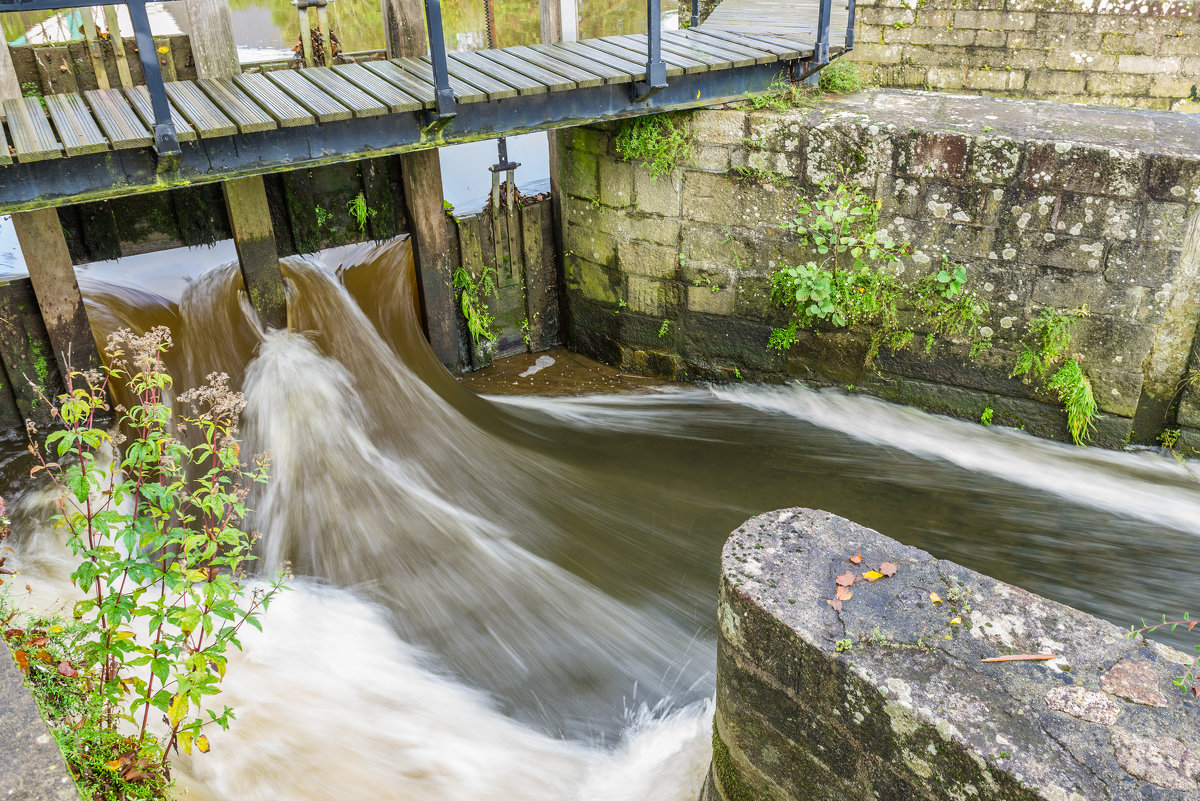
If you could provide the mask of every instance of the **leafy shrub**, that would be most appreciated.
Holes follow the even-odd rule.
[[[473,343],[478,344],[480,337],[493,341],[495,337],[492,328],[494,319],[485,298],[496,293],[491,268],[485,267],[478,278],[473,278],[465,267],[459,266],[452,277],[453,287],[459,291],[461,310]]]
[[[860,74],[857,64],[840,58],[834,60],[823,68],[818,74],[818,85],[824,91],[836,94],[850,94],[858,92],[866,88],[866,82]]]
[[[691,148],[693,137],[688,114],[684,112],[642,116],[623,121],[615,139],[616,150],[625,161],[642,161],[648,169],[652,180],[672,172],[676,166],[692,158],[693,154]]]

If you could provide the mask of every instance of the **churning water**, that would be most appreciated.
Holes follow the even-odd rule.
[[[238,801],[348,797],[394,801],[577,800],[694,801],[709,757],[717,560],[723,538],[743,519],[773,507],[807,504],[845,515],[884,533],[1122,624],[1187,608],[1197,589],[1191,566],[1200,555],[1200,495],[1191,467],[1157,455],[1085,451],[834,392],[816,392],[796,386],[682,389],[653,394],[572,398],[480,398],[465,390],[437,364],[420,334],[407,242],[349,249],[335,268],[297,259],[287,261],[292,332],[261,333],[239,299],[237,269],[228,264],[197,275],[177,297],[136,288],[118,273],[84,282],[94,324],[101,335],[118,326],[170,325],[177,341],[169,366],[182,387],[215,370],[227,371],[247,394],[243,448],[272,453],[271,482],[253,503],[266,566],[290,561],[300,579],[273,607],[230,667],[223,700],[238,711],[230,732],[212,734],[212,753],[178,763],[190,798]],[[7,467],[25,576],[44,606],[69,596],[65,560],[45,525],[46,495],[18,483],[23,461],[14,454]]]

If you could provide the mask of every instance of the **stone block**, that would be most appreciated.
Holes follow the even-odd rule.
[[[1027,91],[1036,95],[1083,95],[1086,91],[1086,74],[1082,72],[1061,71],[1047,69],[1031,71],[1024,86]]]
[[[1093,395],[1101,412],[1132,418],[1136,413],[1144,382],[1143,375],[1138,371],[1107,368],[1088,368],[1086,373],[1093,386]]]
[[[992,69],[968,69],[963,75],[963,86],[967,89],[1001,92],[1012,92],[1019,91],[1026,87],[1026,71],[1019,69]]]
[[[1145,215],[1141,233],[1142,240],[1164,247],[1183,247],[1188,226],[1194,215],[1198,213],[1196,205],[1180,203],[1164,203],[1152,202],[1145,205]]]
[[[1116,71],[1116,56],[1084,50],[1056,50],[1046,52],[1044,66],[1047,70],[1062,71]],[[1081,86],[1078,91],[1085,92],[1085,86]]]
[[[725,146],[715,146],[701,145],[693,147],[693,154],[690,166],[698,170],[721,173],[728,171],[730,167],[729,147]]]
[[[598,198],[598,160],[597,156],[584,150],[567,149],[565,153],[565,158],[560,159],[562,192],[582,198],[593,199]],[[580,135],[577,131],[575,139]]]
[[[1149,169],[1148,193],[1153,199],[1161,201],[1200,203],[1200,158],[1177,156],[1162,153],[1150,160]]]
[[[1089,72],[1086,85],[1086,90],[1088,94],[1096,96],[1107,96],[1140,95],[1148,93],[1151,82],[1151,77],[1146,75],[1131,74],[1122,72],[1111,73]]]
[[[1160,288],[1167,282],[1172,280],[1179,266],[1181,253],[1179,249],[1164,247],[1153,247],[1135,243],[1121,242],[1115,243],[1110,247],[1105,261],[1104,276],[1109,282],[1155,288]]]
[[[605,205],[615,207],[624,207],[630,205],[633,199],[633,165],[607,157],[599,159],[598,164],[599,171],[598,178],[599,200]]]
[[[618,267],[622,272],[660,279],[674,276],[679,263],[679,253],[673,249],[643,242],[622,241],[618,245]]]
[[[1118,55],[1118,70],[1122,73],[1127,74],[1166,75],[1178,73],[1182,66],[1181,56],[1122,55]]]
[[[756,232],[725,225],[710,225],[691,224],[684,229],[680,251],[680,259],[685,266],[695,263],[715,263],[735,272],[753,271],[758,268],[758,241],[761,237]]]
[[[599,302],[616,304],[619,298],[617,279],[612,273],[596,264],[578,259],[575,263],[578,278],[575,286],[586,299]]]
[[[1154,341],[1155,329],[1150,326],[1134,324],[1090,314],[1076,323],[1075,341],[1086,371],[1095,368],[1140,369]]]
[[[971,150],[972,138],[964,134],[939,131],[916,131],[905,139],[899,148],[897,162],[897,173],[904,176],[952,181],[959,181],[966,173]]]
[[[967,178],[971,182],[990,185],[1007,184],[1015,177],[1021,153],[1021,146],[1013,139],[998,134],[984,133],[976,136],[970,162]]]
[[[573,254],[596,264],[611,266],[615,263],[616,251],[616,241],[612,235],[596,229],[574,224],[568,224],[564,243],[568,253]]]
[[[783,152],[802,152],[806,139],[806,129],[804,117],[797,114],[783,114],[772,111],[755,111],[748,114],[748,141],[757,147]]]
[[[682,225],[679,219],[662,218],[632,214],[622,218],[620,238],[627,241],[644,241],[676,248],[679,244]]]
[[[670,217],[679,217],[682,209],[682,182],[681,171],[677,169],[666,175],[654,177],[646,169],[638,169],[633,173],[634,201],[640,212]]]
[[[975,47],[1003,48],[1007,45],[1008,33],[1002,30],[980,30],[976,32]],[[989,54],[988,58],[994,58]]]
[[[736,285],[728,283],[723,285],[713,285],[716,287],[690,285],[686,287],[687,295],[687,306],[689,311],[717,315],[729,315],[733,313],[736,293]]]
[[[1102,240],[1071,237],[1045,232],[1021,235],[1017,259],[1023,264],[1036,267],[1050,267],[1075,272],[1100,273],[1103,269],[1107,244]]]
[[[884,134],[887,126],[871,123],[868,119],[838,118],[824,120],[811,130],[805,157],[805,175],[814,184],[838,180],[848,170],[860,186],[873,186],[878,176],[893,171],[893,150],[892,137]]]
[[[964,70],[959,68],[941,67],[931,67],[926,74],[926,82],[928,86],[938,89],[953,90],[964,88],[965,81]]]
[[[1060,192],[1054,214],[1053,231],[1069,235],[1118,240],[1134,240],[1143,228],[1143,218],[1148,212],[1146,205],[1135,201],[1121,200],[1067,192]],[[1146,227],[1143,233],[1149,235],[1150,228]]]
[[[639,275],[626,275],[628,308],[632,311],[653,316],[662,316],[673,305],[677,302],[678,285]]]
[[[693,131],[696,141],[703,144],[724,145],[741,145],[746,135],[746,114],[738,110],[703,110],[695,112],[692,116]]]
[[[1037,189],[1053,188],[1098,195],[1127,198],[1137,197],[1142,191],[1143,160],[1138,152],[1087,144],[1058,141],[1031,143],[1026,149],[1026,161],[1022,180],[1025,185]]]

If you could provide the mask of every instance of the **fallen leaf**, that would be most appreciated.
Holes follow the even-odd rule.
[[[996,657],[984,658],[980,661],[987,662],[1024,661],[1039,661],[1055,659],[1058,658],[1053,654],[1019,654],[1017,655],[1008,655]]]
[[[67,677],[73,677],[78,675],[78,671],[71,666],[67,661],[63,661],[59,663],[58,668],[59,673]]]
[[[35,658],[47,665],[53,664],[53,656],[49,652],[42,650],[35,654]]]
[[[837,600],[842,601],[850,600],[854,594],[847,586],[838,586],[835,596]]]
[[[841,587],[847,587],[852,585],[855,580],[855,575],[848,571],[837,576],[835,580],[837,585]]]
[[[11,639],[24,636],[24,630],[17,628],[12,628],[4,631],[4,635],[6,639]]]
[[[961,624],[961,618],[959,617],[955,617],[949,622],[952,624]]]
[[[24,673],[28,674],[29,670],[29,659],[27,653],[22,650],[18,650],[13,653],[13,655],[18,665]]]
[[[942,600],[938,594],[934,592],[930,592],[929,595],[930,601],[934,603],[942,603]]]
[[[826,602],[836,611],[841,612],[844,604],[839,600],[827,600]]]
[[[123,767],[123,763],[119,760],[115,760],[105,763],[105,767],[111,770],[116,770]]]
[[[861,553],[851,556],[848,558],[850,562],[856,565],[861,563],[862,559]]]
[[[897,571],[897,567],[894,563],[888,562],[883,562],[879,568],[879,572],[886,577],[890,577],[895,575]]]
[[[872,582],[884,577],[883,574],[873,570],[863,572],[862,578]]]
[[[44,645],[48,643],[48,638],[44,636],[39,636],[27,643],[32,646],[40,646]]]

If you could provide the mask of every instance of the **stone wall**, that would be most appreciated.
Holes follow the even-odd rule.
[[[691,118],[695,156],[672,173],[655,181],[642,165],[623,162],[614,149],[615,126],[574,129],[559,136],[563,177],[569,346],[612,364],[681,378],[726,380],[799,378],[840,385],[975,420],[989,407],[1000,424],[1024,427],[1041,436],[1065,438],[1065,416],[1053,395],[1009,376],[1031,319],[1047,306],[1065,310],[1087,304],[1091,314],[1077,325],[1076,348],[1104,415],[1094,441],[1114,447],[1126,442],[1138,417],[1137,439],[1148,441],[1173,424],[1169,409],[1185,374],[1200,312],[1194,299],[1200,291],[1200,117],[1157,112],[1129,112],[1054,103],[878,90],[787,112],[735,108],[697,112]],[[801,246],[779,224],[795,217],[796,198],[835,176],[842,165],[881,203],[880,227],[915,247],[906,275],[935,271],[943,254],[968,266],[970,287],[990,304],[991,349],[970,360],[962,343],[942,342],[928,355],[919,340],[895,354],[882,352],[876,370],[865,369],[866,336],[854,331],[807,333],[786,355],[767,348],[769,332],[785,318],[770,302],[769,274],[776,266],[805,259]]]
[[[1200,111],[1200,4],[1192,0],[1151,0],[1145,3],[1126,0],[981,0],[968,4],[958,0],[863,0],[857,4],[855,61],[873,67],[873,80],[883,86],[918,87],[1167,110]]]
[[[701,801],[840,801],[844,799],[1016,801],[1151,801],[1200,798],[1200,738],[1193,701],[1170,682],[1190,664],[1189,656],[1141,638],[1129,640],[1120,628],[895,541],[849,521],[816,510],[789,509],[756,516],[732,534],[722,553],[714,759]],[[832,606],[838,577],[848,573],[850,597]],[[988,657],[1048,653],[1053,659],[985,662]],[[894,574],[872,581],[861,578],[869,569]]]

